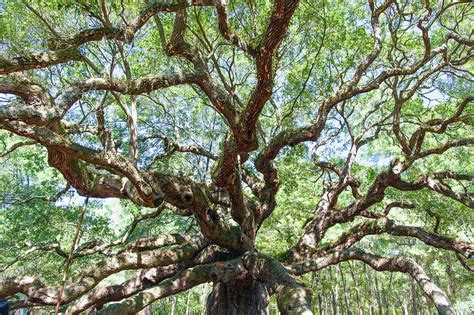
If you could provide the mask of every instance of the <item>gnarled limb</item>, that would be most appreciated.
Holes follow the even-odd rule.
[[[153,302],[161,298],[187,290],[195,286],[206,282],[215,281],[221,281],[226,282],[231,280],[245,272],[245,268],[240,258],[232,260],[201,265],[186,269],[172,277],[163,281],[159,285],[143,291],[128,299],[124,300],[120,303],[112,304],[93,314],[135,314]]]
[[[89,308],[93,307],[99,309],[106,303],[114,301],[119,301],[132,296],[142,291],[161,284],[164,280],[176,275],[186,268],[190,268],[198,265],[209,264],[222,259],[229,255],[227,252],[215,246],[209,246],[201,251],[197,256],[190,260],[182,262],[178,265],[174,265],[147,269],[142,270],[138,275],[118,285],[106,286],[95,289],[89,292],[73,303],[67,309],[66,314],[78,314],[85,311]]]
[[[358,249],[350,249],[333,253],[323,257],[312,259],[299,263],[293,264],[290,269],[292,273],[300,275],[310,271],[314,271],[319,270],[327,266],[337,264],[344,261],[353,260],[358,260],[362,261],[378,271],[402,272],[410,274],[417,282],[424,293],[434,304],[440,314],[454,314],[447,296],[426,274],[421,266],[416,263],[413,259],[401,256],[393,258],[386,258],[371,254]]]
[[[269,257],[251,251],[242,257],[245,267],[251,275],[264,283],[271,290],[277,295],[277,299],[279,311],[283,314],[312,314],[311,307],[311,294],[309,289],[290,275],[285,267],[278,261]]]
[[[252,47],[247,43],[237,34],[230,29],[228,21],[228,14],[227,14],[225,2],[219,0],[215,0],[215,5],[218,16],[218,25],[220,33],[224,38],[252,57],[256,57],[257,53],[256,48]]]
[[[125,299],[139,292],[155,285],[159,285],[164,280],[173,276],[178,272],[178,265],[172,265],[142,270],[137,276],[133,277],[122,283],[117,285],[101,287],[93,290],[89,292],[76,301],[73,302],[72,305],[67,308],[66,314],[79,314],[86,311],[90,308],[101,309],[104,304]]]
[[[401,236],[414,237],[428,245],[435,247],[453,251],[462,255],[467,258],[474,256],[474,245],[464,241],[443,236],[425,231],[425,230],[419,227],[398,225],[392,220],[384,218],[368,221],[356,225],[341,236],[331,245],[316,251],[316,255],[322,256],[334,251],[341,251],[349,248],[366,236],[387,233],[396,236]]]
[[[101,261],[92,268],[84,271],[66,282],[62,298],[62,304],[65,304],[81,296],[94,287],[102,280],[110,275],[123,270],[134,269],[150,268],[175,264],[190,259],[201,249],[207,245],[207,241],[202,237],[197,237],[189,243],[169,249],[152,250],[140,252],[127,251]],[[57,288],[43,285],[38,279],[26,276],[27,277],[20,277],[6,278],[0,282],[0,298],[8,297],[20,292],[32,299],[46,305],[54,305],[57,301]]]
[[[239,155],[242,160],[246,159],[247,154],[257,148],[256,128],[255,128],[259,115],[272,93],[272,89],[274,72],[272,69],[273,55],[283,39],[290,22],[291,18],[294,13],[299,2],[298,0],[278,0],[274,2],[272,14],[265,33],[262,40],[259,45],[256,57],[257,77],[257,83],[247,104],[245,110],[240,116],[237,123],[238,128],[233,130],[232,135],[229,135],[224,143],[223,153],[218,163],[217,169],[213,177],[217,186],[223,187],[229,182],[229,178],[235,171]],[[239,214],[239,216],[245,216],[245,214]]]
[[[68,48],[46,53],[33,55],[25,57],[17,57],[10,60],[0,58],[0,75],[2,75],[14,72],[23,71],[34,69],[43,68],[55,65],[72,61],[79,61],[83,58],[80,52],[77,48]]]
[[[441,181],[444,179],[449,179],[471,181],[474,179],[474,176],[469,174],[455,174],[448,172],[440,172],[442,173],[429,174],[421,175],[418,180],[411,182],[404,181],[399,179],[392,184],[392,186],[402,191],[410,191],[419,190],[425,188],[429,189],[461,203],[474,210],[474,201],[471,196],[467,193],[460,193],[455,191],[450,187],[446,184]],[[474,138],[473,141],[474,144]]]

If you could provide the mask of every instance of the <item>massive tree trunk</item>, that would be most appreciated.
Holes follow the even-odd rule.
[[[269,298],[269,293],[264,284],[249,277],[241,280],[237,280],[226,283],[219,282],[215,284],[211,293],[208,297],[206,308],[206,314],[211,315],[240,315],[269,314],[268,308]]]

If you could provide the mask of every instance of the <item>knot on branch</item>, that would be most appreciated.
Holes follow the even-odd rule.
[[[216,223],[219,219],[219,217],[216,211],[210,208],[207,211],[207,216],[209,220],[210,221],[214,223]]]
[[[311,291],[306,287],[301,286],[297,287],[290,287],[286,286],[284,291],[277,295],[277,299],[278,307],[281,314],[313,314],[310,312],[311,298]]]
[[[194,198],[193,197],[193,193],[190,189],[185,191],[184,191],[181,196],[182,197],[182,201],[188,204],[190,204],[192,203]]]
[[[228,262],[227,263],[217,262],[214,265],[214,269],[209,273],[211,280],[215,283],[220,282],[225,283],[229,282],[235,279],[241,279],[245,277],[246,271],[236,264]]]

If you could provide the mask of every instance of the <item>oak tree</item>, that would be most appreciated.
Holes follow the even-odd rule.
[[[270,296],[275,296],[281,314],[312,314],[312,294],[302,276],[347,261],[361,261],[377,271],[407,273],[441,314],[453,314],[449,297],[414,258],[400,255],[394,242],[387,252],[376,252],[362,240],[387,235],[418,240],[428,246],[456,253],[463,264],[474,254],[474,246],[462,234],[446,235],[440,227],[456,210],[470,220],[474,203],[472,58],[474,45],[470,1],[410,1],[406,0],[332,1],[290,0],[252,1],[192,0],[117,1],[11,1],[0,3],[0,95],[0,128],[10,139],[1,155],[5,159],[19,149],[33,147],[47,154],[47,161],[65,180],[50,181],[56,193],[48,196],[39,194],[21,202],[24,211],[39,211],[28,204],[34,198],[57,204],[70,188],[89,200],[116,198],[132,203],[139,211],[119,238],[76,243],[83,227],[79,224],[71,253],[67,244],[28,242],[8,244],[23,254],[35,251],[52,253],[74,265],[88,257],[95,257],[61,282],[45,282],[34,273],[8,272],[24,255],[9,263],[0,282],[0,298],[10,299],[14,308],[56,306],[68,314],[89,313],[134,314],[152,303],[207,282],[214,283],[206,305],[207,314],[267,314]],[[192,219],[189,227],[170,233],[135,236],[134,231],[143,223],[165,214]],[[281,232],[293,220],[300,222],[284,248],[261,250],[269,231]],[[105,279],[124,270],[140,270],[122,283],[104,284]],[[430,214],[428,224],[417,224],[396,214]],[[340,228],[338,237],[327,238],[329,231]],[[12,206],[5,204],[0,211],[8,213]],[[279,226],[272,219],[279,215]],[[81,218],[88,215],[86,205]]]

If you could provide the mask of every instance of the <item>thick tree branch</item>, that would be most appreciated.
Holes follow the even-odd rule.
[[[175,264],[191,258],[208,243],[203,237],[198,237],[189,243],[175,248],[137,252],[124,252],[115,256],[102,261],[97,264],[91,269],[82,272],[77,276],[67,281],[65,285],[61,302],[66,304],[82,295],[94,287],[102,280],[112,274],[125,270],[133,269],[150,268]],[[54,305],[57,301],[57,288],[45,286],[38,280],[31,277],[15,277],[3,279],[0,283],[0,298],[4,298],[21,292],[31,299],[39,301],[43,304],[50,305]]]
[[[298,5],[298,0],[278,0],[274,2],[272,14],[263,38],[258,47],[258,54],[256,58],[257,76],[257,83],[247,104],[244,114],[242,115],[241,122],[243,129],[243,136],[246,141],[255,142],[253,133],[255,132],[255,125],[263,107],[272,94],[272,90],[274,71],[272,67],[273,59],[273,55],[279,46],[283,39],[289,26],[292,17]],[[251,148],[257,145],[252,143]],[[240,141],[237,137],[237,142],[240,143]]]
[[[353,260],[358,260],[362,261],[378,271],[401,272],[410,274],[417,282],[424,293],[435,305],[440,314],[454,314],[447,296],[426,274],[420,265],[410,258],[404,257],[386,258],[378,256],[356,249],[351,249],[340,252],[336,252],[324,257],[308,260],[292,265],[290,270],[295,274],[300,275],[312,271],[317,271],[327,266],[337,264],[344,261]]]
[[[443,195],[447,197],[462,203],[468,207],[474,210],[474,201],[470,195],[466,193],[460,193],[453,190],[448,185],[443,183],[442,179],[446,178],[451,179],[472,181],[474,177],[473,175],[465,174],[458,174],[450,172],[443,172],[439,173],[421,175],[418,180],[413,182],[409,182],[399,179],[390,185],[402,191],[412,191],[419,190],[426,188]]]
[[[93,307],[97,309],[101,308],[103,304],[113,301],[119,301],[132,296],[142,291],[161,284],[164,280],[174,276],[185,269],[193,267],[199,264],[209,264],[218,260],[221,260],[228,254],[215,246],[209,246],[202,251],[194,258],[184,262],[179,265],[174,265],[149,269],[145,269],[136,276],[129,279],[121,284],[109,286],[101,287],[89,292],[67,308],[66,314],[78,314],[85,311],[89,308]]]
[[[387,233],[396,236],[401,236],[414,237],[428,245],[438,248],[454,251],[468,258],[472,257],[474,254],[474,245],[463,241],[442,236],[436,234],[430,233],[419,227],[398,225],[392,220],[383,218],[364,222],[356,225],[346,232],[331,245],[317,251],[317,255],[323,256],[333,251],[341,251],[349,248],[366,236]]]
[[[249,252],[242,258],[247,271],[254,277],[266,284],[268,288],[272,290],[277,296],[278,307],[281,314],[301,314],[312,315],[311,300],[311,292],[305,285],[289,275],[288,271],[281,263],[276,260],[254,252]]]
[[[143,291],[128,299],[124,300],[120,303],[112,304],[93,314],[135,314],[158,299],[184,291],[200,284],[212,281],[216,281],[227,282],[231,280],[245,272],[245,268],[240,257],[233,260],[201,265],[186,269],[172,277],[163,281],[159,285]]]
[[[237,34],[231,31],[228,21],[228,17],[224,1],[216,0],[215,5],[218,16],[218,25],[220,33],[224,38],[237,47],[251,56],[255,58],[257,55],[257,51],[247,43]]]
[[[13,72],[24,71],[32,69],[45,68],[50,66],[64,63],[72,61],[79,61],[83,58],[80,52],[77,48],[67,48],[62,50],[52,51],[47,53],[37,54],[25,57],[16,57],[9,60],[0,58],[0,75],[8,74]]]

